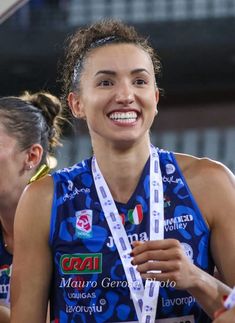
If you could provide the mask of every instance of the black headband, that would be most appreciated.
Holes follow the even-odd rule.
[[[122,39],[121,38],[114,35],[110,36],[98,39],[92,42],[87,48],[84,53],[79,59],[76,63],[74,67],[73,76],[73,85],[78,79],[79,74],[80,76],[81,70],[82,62],[85,55],[90,49],[94,49],[95,48],[100,47],[108,43],[118,42]]]

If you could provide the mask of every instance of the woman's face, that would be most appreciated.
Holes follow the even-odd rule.
[[[26,153],[25,151],[20,151],[17,139],[14,137],[9,135],[6,130],[2,123],[0,121],[0,202],[9,200],[12,196],[16,195],[22,185],[22,178]]]
[[[137,46],[132,44],[112,44],[92,50],[86,59],[81,77],[81,92],[76,96],[75,104],[70,104],[74,113],[82,117],[86,118],[92,140],[100,140],[105,143],[132,143],[148,136],[148,132],[151,126],[156,113],[156,107],[158,100],[158,90],[155,84],[154,68],[150,56],[143,50]]]

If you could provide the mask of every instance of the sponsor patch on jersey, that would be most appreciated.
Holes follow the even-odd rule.
[[[128,211],[128,218],[131,223],[137,225],[141,223],[143,219],[143,212],[141,204],[137,204],[134,209]]]
[[[60,259],[60,264],[61,270],[63,274],[88,274],[101,273],[102,271],[102,254],[100,253],[79,253],[77,254],[63,254]]]
[[[167,175],[173,174],[175,172],[175,168],[174,164],[171,164],[170,163],[166,164],[165,168],[166,166],[166,171]]]
[[[92,238],[92,214],[93,216],[92,210],[80,210],[82,211],[78,211],[75,213],[76,217],[76,228],[77,236],[80,238]]]

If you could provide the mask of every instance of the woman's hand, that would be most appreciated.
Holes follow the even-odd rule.
[[[179,241],[175,239],[166,239],[164,240],[156,241],[138,242],[134,242],[133,245],[134,247],[132,251],[133,261],[132,260],[133,265],[137,265],[137,269],[140,273],[143,279],[150,279],[159,281],[164,282],[172,282],[171,286],[180,289],[187,289],[193,287],[193,283],[195,279],[195,274],[198,270],[196,266],[192,264],[186,255]],[[161,271],[159,272],[153,272],[151,271]]]

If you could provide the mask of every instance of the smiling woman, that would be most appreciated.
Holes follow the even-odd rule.
[[[81,73],[80,92],[70,92],[68,99],[71,108],[74,115],[82,118],[86,118],[92,141],[97,141],[103,145],[122,145],[125,140],[128,144],[135,143],[137,138],[143,141],[143,137],[139,134],[145,134],[146,147],[148,144],[148,131],[154,119],[158,100],[158,90],[155,84],[154,69],[150,56],[140,47],[132,44],[120,44],[112,43],[107,46],[99,47],[92,50],[83,62],[84,69],[87,73]]]
[[[231,271],[235,258],[234,250],[235,202],[235,183],[233,175],[222,165],[213,161],[161,150],[151,145],[149,131],[157,112],[156,107],[159,100],[159,92],[155,78],[160,72],[160,63],[154,51],[147,41],[139,36],[133,28],[114,20],[106,20],[81,29],[71,37],[68,45],[63,77],[64,85],[64,99],[75,117],[86,120],[91,138],[94,156],[71,167],[56,172],[31,185],[23,194],[17,210],[15,230],[16,237],[12,284],[12,323],[45,322],[47,302],[50,294],[51,322],[156,322],[172,323],[177,321],[203,323],[208,322],[216,309],[220,308],[220,298],[230,290],[228,286],[216,280],[212,275],[215,264],[227,284],[234,284],[235,273]],[[81,281],[86,287],[77,288]],[[35,254],[40,261],[35,261]]]

